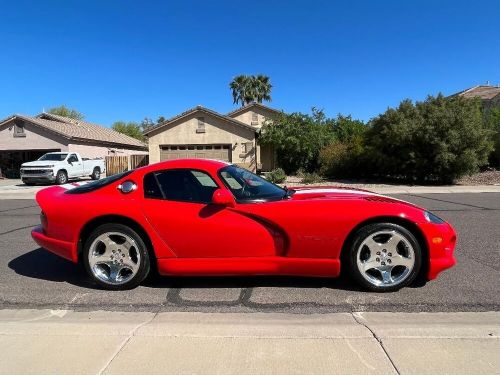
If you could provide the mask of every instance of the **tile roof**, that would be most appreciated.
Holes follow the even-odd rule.
[[[97,143],[103,143],[116,145],[116,146],[140,148],[146,149],[147,145],[139,140],[118,132],[110,128],[80,120],[76,120],[62,116],[46,113],[42,113],[34,117],[22,115],[14,115],[0,122],[1,124],[16,118],[20,118],[69,139],[74,139],[88,141],[93,141]]]
[[[493,98],[500,94],[500,86],[478,85],[455,94],[456,95],[462,96],[467,98],[471,98],[478,97],[484,100],[494,99]]]
[[[227,113],[227,116],[231,117],[239,114],[240,113],[249,109],[252,107],[258,107],[265,110],[271,111],[276,113],[280,113],[281,112],[277,110],[257,102],[253,102],[251,103],[246,105],[242,107]]]
[[[145,130],[143,134],[147,135],[148,134],[170,124],[175,121],[190,115],[196,112],[202,112],[223,120],[235,125],[246,128],[255,132],[258,130],[250,125],[222,114],[202,106],[197,106],[168,119],[160,124],[151,127]]]

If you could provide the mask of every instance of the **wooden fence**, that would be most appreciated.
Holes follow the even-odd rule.
[[[128,170],[148,165],[149,161],[149,155],[138,155],[122,156],[106,156],[105,160],[106,168],[106,175],[109,176]]]
[[[132,169],[137,168],[148,165],[149,163],[149,155],[130,155],[130,168]]]
[[[106,175],[109,176],[128,170],[128,156],[106,156],[105,160],[106,168]]]

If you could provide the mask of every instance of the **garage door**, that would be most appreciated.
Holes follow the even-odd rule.
[[[214,145],[175,145],[161,146],[161,150],[160,157],[161,161],[185,158],[191,158],[214,159],[230,162],[231,160],[230,145],[226,144],[216,144]]]

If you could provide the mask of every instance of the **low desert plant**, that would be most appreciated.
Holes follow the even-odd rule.
[[[305,184],[309,184],[321,182],[322,180],[321,176],[318,174],[314,172],[313,173],[309,173],[305,172],[306,173],[302,173],[301,180],[300,182]]]
[[[285,182],[287,176],[286,175],[283,169],[279,168],[278,168],[271,171],[266,175],[266,179],[271,182],[274,183],[281,183]]]

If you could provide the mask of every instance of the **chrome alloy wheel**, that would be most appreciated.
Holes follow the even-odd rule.
[[[363,278],[373,285],[383,287],[394,286],[399,284],[405,280],[411,273],[415,265],[415,252],[411,244],[408,239],[396,230],[383,230],[371,234],[366,238],[357,249],[356,256],[357,266]]]
[[[140,252],[136,243],[131,237],[126,234],[118,232],[108,232],[102,234],[95,239],[90,246],[88,259],[91,272],[100,280],[107,284],[118,285],[123,284],[132,279],[138,272],[141,260]]]

